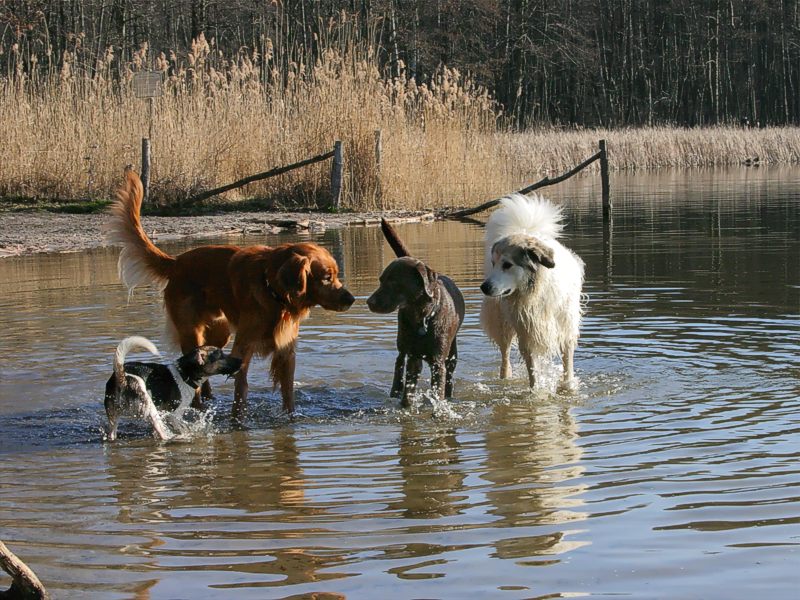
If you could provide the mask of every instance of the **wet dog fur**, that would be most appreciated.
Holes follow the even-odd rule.
[[[240,367],[243,361],[226,355],[221,349],[210,346],[199,347],[183,355],[172,366],[151,362],[124,362],[128,353],[135,350],[143,350],[155,355],[161,354],[147,338],[132,336],[121,341],[115,353],[112,375],[106,383],[104,404],[108,420],[107,437],[110,441],[116,440],[119,418],[123,416],[148,419],[151,423],[155,436],[162,441],[172,438],[173,434],[162,419],[159,411],[171,411],[170,418],[179,423],[195,396],[197,389],[212,375],[233,375]]]
[[[465,307],[463,296],[457,286],[450,278],[435,272],[421,261],[413,257],[388,222],[382,220],[381,225],[384,235],[398,258],[391,262],[381,274],[379,287],[366,301],[371,312],[384,314],[398,310],[397,356],[391,390],[391,397],[401,397],[402,407],[408,407],[415,391],[424,360],[429,363],[431,370],[431,387],[440,399],[453,397],[453,374],[457,364],[457,333],[464,319]]]
[[[272,356],[270,371],[275,385],[280,386],[284,411],[294,412],[295,347],[301,321],[307,317],[312,307],[318,305],[328,310],[345,311],[352,305],[355,297],[340,283],[338,264],[326,249],[314,243],[284,244],[276,247],[262,246],[205,245],[172,257],[156,247],[142,228],[139,214],[144,190],[136,172],[127,169],[125,184],[118,192],[108,229],[111,240],[122,245],[118,266],[120,277],[130,291],[137,285],[155,284],[163,289],[168,330],[185,353],[204,344],[224,348],[233,332],[237,332],[230,355],[243,361],[236,375],[232,416],[235,423],[244,424],[248,392],[247,373],[253,355]],[[204,392],[210,393],[210,388],[204,385]]]
[[[575,385],[573,361],[582,318],[581,295],[584,273],[584,262],[558,241],[563,225],[562,209],[540,196],[529,197],[514,194],[501,200],[502,207],[492,213],[486,227],[486,277],[481,286],[484,297],[481,310],[481,323],[485,332],[501,351],[500,378],[511,376],[510,349],[515,337],[526,365],[530,387],[535,385],[535,358],[561,355],[563,366],[562,389],[571,390]]]

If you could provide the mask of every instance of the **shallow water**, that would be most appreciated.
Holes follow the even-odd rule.
[[[526,390],[520,364],[511,382],[497,380],[498,357],[478,326],[483,234],[478,225],[455,223],[398,226],[403,239],[432,266],[452,276],[466,294],[468,315],[461,335],[456,397],[447,412],[424,405],[404,413],[388,395],[394,358],[395,317],[370,314],[363,303],[391,255],[377,228],[352,228],[310,236],[335,252],[358,303],[343,315],[316,310],[303,325],[298,355],[298,418],[284,418],[261,361],[252,367],[249,430],[232,432],[227,424],[233,384],[216,380],[213,426],[187,442],[157,444],[143,425],[123,421],[118,443],[102,442],[102,391],[115,345],[124,335],[147,335],[165,350],[159,294],[138,289],[129,301],[115,274],[116,250],[4,259],[0,267],[0,538],[32,566],[57,598],[409,598],[539,598],[583,595],[646,598],[795,598],[800,576],[800,203],[796,193],[797,169],[744,170],[614,177],[615,206],[612,243],[604,245],[597,188],[588,178],[549,193],[567,206],[567,243],[586,261],[588,305],[576,366],[582,387],[574,397]],[[271,236],[268,244],[295,238]],[[174,252],[194,244],[167,245]]]

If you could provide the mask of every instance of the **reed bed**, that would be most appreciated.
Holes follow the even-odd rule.
[[[370,49],[344,45],[328,48],[313,65],[294,60],[281,68],[270,67],[269,51],[225,57],[200,37],[185,58],[161,54],[153,57],[145,44],[128,64],[119,65],[111,49],[92,69],[65,58],[58,70],[45,73],[19,68],[0,79],[0,137],[4,144],[0,165],[0,197],[99,200],[111,198],[126,164],[139,165],[141,138],[147,135],[149,123],[146,101],[135,98],[130,84],[135,72],[146,67],[163,72],[164,95],[154,101],[152,195],[157,204],[179,203],[194,193],[330,150],[337,139],[345,142],[344,209],[413,209],[472,205],[524,186],[544,176],[564,172],[597,151],[597,140],[607,138],[612,169],[734,165],[757,157],[761,163],[794,163],[800,161],[800,130],[793,128],[750,129],[735,127],[692,129],[661,127],[616,130],[540,129],[512,133],[491,94],[454,69],[441,68],[428,84],[419,84],[401,70],[397,77],[385,77]],[[225,194],[226,203],[254,197],[285,208],[323,206],[328,202],[330,165],[326,161]],[[377,168],[374,131],[382,131],[382,164]]]

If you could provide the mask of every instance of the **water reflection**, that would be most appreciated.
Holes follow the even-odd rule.
[[[496,542],[493,556],[514,560],[561,554],[584,545],[589,542],[566,539],[568,530],[580,529],[577,523],[588,516],[578,509],[583,505],[580,496],[587,486],[579,480],[585,469],[580,463],[583,451],[577,444],[578,428],[570,407],[558,398],[550,396],[527,402],[497,404],[491,410],[486,436],[486,470],[483,477],[493,483],[486,494],[492,506],[490,512],[500,518],[492,526],[522,531],[539,526],[549,525],[560,526],[548,533],[533,535],[505,537]],[[521,564],[540,564],[539,561],[522,561]]]
[[[428,519],[457,514],[460,510],[458,504],[466,499],[464,492],[465,473],[459,455],[460,446],[456,429],[450,426],[440,429],[432,429],[428,426],[419,424],[417,419],[404,419],[401,423],[398,456],[402,481],[402,500],[388,505],[393,509],[400,510],[403,517],[413,519]]]
[[[163,348],[161,300],[153,290],[138,290],[129,300],[115,273],[116,250],[0,260],[0,345],[0,519],[3,538],[36,569],[57,597],[105,598],[422,597],[555,597],[580,594],[694,598],[698,589],[713,589],[721,596],[793,597],[799,583],[790,563],[798,532],[800,397],[800,209],[794,184],[796,169],[745,173],[614,177],[615,210],[611,246],[605,246],[598,194],[590,179],[561,187],[549,194],[567,205],[567,244],[586,261],[589,300],[576,365],[583,387],[574,398],[528,393],[522,378],[504,383],[495,379],[497,355],[478,328],[483,232],[477,224],[443,223],[398,225],[398,232],[417,255],[459,283],[467,304],[452,414],[405,413],[387,396],[395,353],[396,317],[370,314],[363,303],[392,254],[376,227],[224,241],[274,243],[303,238],[321,242],[335,253],[358,300],[346,314],[315,311],[302,327],[298,356],[298,417],[284,418],[264,368],[256,367],[251,384],[253,407],[249,431],[231,431],[227,417],[232,389],[219,381],[212,431],[186,443],[156,444],[144,426],[130,424],[121,443],[102,444],[102,392],[114,347],[125,334],[147,335]],[[168,248],[177,251],[195,244],[183,241]]]
[[[134,568],[162,571],[226,573],[225,582],[217,586],[224,589],[269,587],[314,582],[343,577],[348,574],[332,568],[348,563],[346,553],[322,547],[309,547],[301,542],[307,537],[324,532],[325,528],[305,524],[327,514],[325,507],[308,501],[306,496],[307,478],[303,469],[296,436],[291,428],[278,428],[263,440],[240,430],[191,443],[163,445],[155,450],[147,445],[109,444],[106,451],[108,473],[114,491],[119,531],[132,529],[155,530],[161,533],[122,549],[129,554],[149,557]]]
[[[181,510],[188,507],[207,506],[256,513],[277,508],[297,508],[304,504],[304,481],[295,437],[290,429],[278,428],[266,439],[255,444],[246,432],[238,431],[196,439],[189,443],[177,443],[153,448],[151,443],[138,443],[126,445],[105,444],[105,452],[109,475],[115,482],[120,506],[146,511],[135,516],[137,520],[164,519],[167,512],[172,516],[182,516]],[[122,522],[129,522],[132,516],[120,515]]]

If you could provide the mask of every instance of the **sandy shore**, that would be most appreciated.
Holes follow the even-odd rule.
[[[277,233],[282,230],[299,228],[317,230],[355,225],[378,225],[382,213],[376,212],[339,214],[317,213],[263,212],[249,212],[185,217],[142,217],[143,226],[154,241],[185,238],[203,238],[233,234]],[[34,212],[0,212],[0,258],[45,252],[74,252],[102,246],[111,245],[106,238],[104,228],[110,217],[106,214],[66,214],[38,211]],[[392,222],[407,222],[433,219],[433,213],[407,212],[384,213]]]

